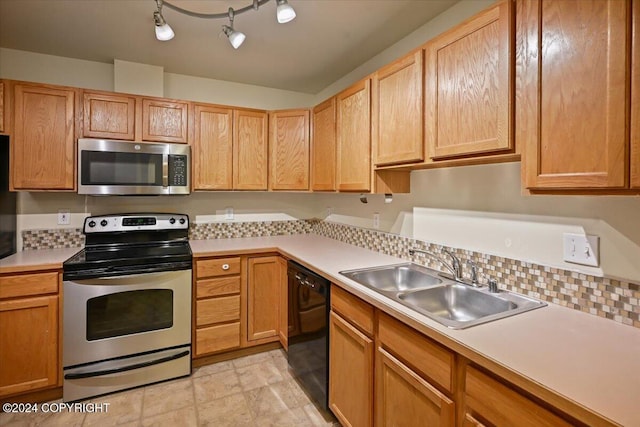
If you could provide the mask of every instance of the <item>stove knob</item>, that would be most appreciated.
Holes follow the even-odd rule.
[[[185,222],[185,220],[186,219],[182,218],[179,220],[180,224],[184,224]]]
[[[101,220],[100,224],[102,227],[106,227],[108,223],[106,219],[102,219],[104,220]]]
[[[176,221],[175,218],[171,217],[173,218],[170,218],[169,222],[171,223],[169,224],[173,224],[171,225],[175,224]]]
[[[89,221],[88,225],[91,229],[92,228],[96,226],[96,222],[92,220],[90,221]]]

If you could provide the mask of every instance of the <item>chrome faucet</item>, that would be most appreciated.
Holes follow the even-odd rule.
[[[418,249],[412,248],[414,249],[409,249],[409,255],[413,256],[416,252],[425,254],[433,257],[442,263],[450,272],[454,280],[458,281],[462,281],[462,270],[460,261],[454,254],[447,250],[443,248],[443,252],[450,256],[453,262],[450,264],[443,260],[439,254],[426,250]]]
[[[480,286],[478,280],[477,268],[477,264],[472,260],[467,260],[467,265],[470,267],[471,271],[471,285],[475,287],[479,287]]]

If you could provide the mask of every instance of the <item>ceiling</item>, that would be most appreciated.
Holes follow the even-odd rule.
[[[164,6],[163,15],[175,32],[175,38],[167,43],[155,40],[153,13],[156,9],[155,0],[0,0],[0,47],[108,63],[116,59],[161,66],[168,72],[315,94],[413,31],[454,4],[459,0],[289,0],[289,4],[297,11],[297,18],[288,24],[278,24],[275,15],[275,0],[268,2],[257,11],[251,10],[235,17],[235,28],[247,34],[246,42],[235,51],[221,33],[222,24],[228,24],[228,19],[198,19],[181,14]],[[236,9],[252,4],[252,0],[167,0],[181,7],[203,13],[225,13],[230,6]]]

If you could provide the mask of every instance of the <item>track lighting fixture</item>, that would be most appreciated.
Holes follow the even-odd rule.
[[[157,7],[157,11],[154,12],[155,32],[157,40],[163,41],[167,41],[172,39],[175,35],[172,29],[166,22],[162,14],[163,0],[156,0]]]
[[[277,19],[279,23],[286,23],[292,21],[296,17],[296,13],[294,9],[288,4],[287,0],[277,0]]]
[[[234,16],[251,10],[257,10],[263,5],[271,0],[253,0],[252,4],[235,10],[230,7],[228,13],[209,14],[190,11],[163,0],[155,0],[157,5],[157,9],[154,13],[154,20],[156,28],[156,39],[164,41],[171,40],[174,36],[174,32],[166,22],[162,14],[162,7],[165,6],[173,10],[192,17],[208,19],[218,19],[229,18],[229,25],[223,25],[222,30],[227,37],[232,46],[236,49],[243,43],[246,38],[245,34],[234,29],[233,21]],[[287,0],[276,0],[277,5],[276,10],[276,18],[279,23],[286,23],[292,21],[296,16],[295,10],[289,5]]]
[[[244,41],[246,37],[244,33],[235,30],[233,25],[234,19],[234,12],[233,8],[229,8],[228,14],[229,20],[229,25],[223,25],[222,29],[224,33],[228,38],[230,43],[234,49],[238,49]]]

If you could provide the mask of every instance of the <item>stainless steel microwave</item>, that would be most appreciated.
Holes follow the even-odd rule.
[[[98,139],[78,139],[78,193],[94,195],[182,195],[190,193],[190,146],[183,144],[126,142]]]

